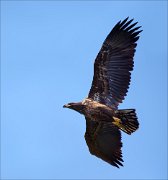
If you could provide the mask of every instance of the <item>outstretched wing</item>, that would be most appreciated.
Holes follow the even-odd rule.
[[[91,88],[88,97],[94,100],[112,107],[115,109],[117,109],[118,104],[121,103],[124,98],[125,97],[129,87],[131,77],[131,73],[129,72],[133,70],[134,61],[133,63],[134,52],[135,53],[136,42],[139,38],[139,34],[142,30],[137,31],[140,27],[135,27],[137,22],[132,24],[133,19],[128,21],[127,17],[122,23],[121,21],[117,23],[105,40],[100,51],[97,56],[95,61],[94,68],[94,75]]]
[[[122,157],[121,146],[122,148],[121,137],[121,133],[118,128],[114,126],[111,122],[107,123],[108,122],[99,122],[93,121],[87,118],[86,119],[86,128],[85,139],[88,146],[91,154],[96,156],[116,167],[123,166],[122,163],[123,162]]]

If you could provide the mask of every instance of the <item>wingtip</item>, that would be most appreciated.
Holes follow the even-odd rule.
[[[128,18],[124,19],[127,21],[129,18],[129,16],[126,17]]]
[[[120,162],[115,162],[117,163],[112,163],[110,164],[120,169],[120,167],[123,167],[123,164]]]

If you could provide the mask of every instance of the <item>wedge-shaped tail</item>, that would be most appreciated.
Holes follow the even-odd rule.
[[[136,114],[135,109],[126,109],[124,110],[117,110],[116,113],[115,117],[113,117],[114,121],[113,124],[114,124],[120,128],[121,130],[130,135],[130,134],[134,132],[138,129],[139,125],[139,122],[138,122]]]

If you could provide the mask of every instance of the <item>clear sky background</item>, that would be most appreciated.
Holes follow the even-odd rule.
[[[167,174],[167,1],[157,1],[79,1],[13,1],[1,1],[1,8],[1,179],[8,179],[128,179],[167,179]],[[85,128],[85,120],[83,116],[73,111],[61,108],[65,103],[79,101],[86,97],[89,91],[93,75],[93,66],[94,60],[106,36],[117,22],[128,17],[136,19],[142,27],[143,31],[139,40],[135,57],[135,66],[128,95],[120,108],[136,108],[140,124],[139,130],[130,136],[122,133],[124,166],[118,169],[89,154],[84,138]]]

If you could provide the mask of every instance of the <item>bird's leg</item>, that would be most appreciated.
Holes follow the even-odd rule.
[[[121,119],[117,118],[118,117],[113,117],[114,121],[112,123],[118,127],[123,130],[124,129],[125,129],[123,125],[122,124]]]
[[[121,119],[117,118],[118,117],[113,117],[114,121],[112,123],[118,127],[118,128],[127,133],[128,133],[125,127],[122,123]]]
[[[118,118],[113,116],[114,121],[112,123],[116,125],[117,126],[119,126],[121,122],[122,121]]]

